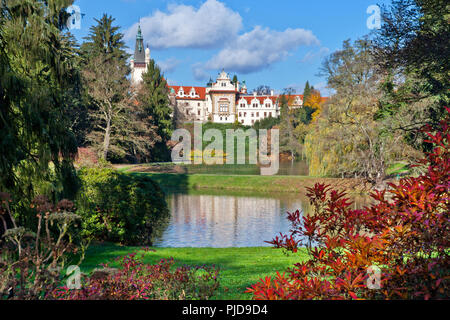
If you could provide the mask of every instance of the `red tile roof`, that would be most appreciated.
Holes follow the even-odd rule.
[[[206,88],[204,87],[183,86],[174,86],[168,85],[169,89],[174,89],[175,93],[177,94],[181,87],[183,88],[185,94],[189,94],[191,92],[192,88],[194,88],[196,93],[200,96],[195,98],[189,96],[180,98],[178,96],[177,99],[190,100],[205,100],[206,98]]]
[[[275,104],[280,96],[277,95],[273,96],[259,96],[255,97],[250,95],[251,96],[244,96],[238,97],[238,101],[242,98],[244,98],[247,102],[248,105],[251,105],[253,100],[254,99],[256,98],[262,106],[264,104],[266,99],[268,99],[272,100],[272,103]],[[290,97],[292,97],[291,99],[295,97],[300,97],[303,101],[303,95],[293,95]]]

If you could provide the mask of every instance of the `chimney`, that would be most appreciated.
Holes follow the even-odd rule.
[[[272,97],[273,95],[274,97],[274,90],[272,89],[270,93]]]
[[[255,90],[253,93],[254,98],[255,97],[257,96],[257,92]]]

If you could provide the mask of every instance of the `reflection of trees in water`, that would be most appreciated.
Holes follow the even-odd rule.
[[[169,210],[168,211],[162,214],[160,214],[151,221],[151,233],[149,236],[152,245],[158,239],[160,239],[169,226],[170,225],[171,215],[171,210],[170,205],[168,206]],[[167,200],[166,198],[166,202],[168,202]]]
[[[158,221],[152,236],[153,243],[157,246],[229,247],[250,246],[263,246],[268,245],[263,241],[270,241],[281,232],[286,233],[290,226],[287,216],[287,212],[302,211],[307,215],[312,209],[307,198],[303,195],[297,194],[274,194],[246,195],[242,191],[239,195],[233,194],[227,195],[222,191],[217,194],[186,194],[180,193],[172,194],[167,197],[168,206],[171,214]],[[363,198],[356,201],[355,208],[360,208],[368,202]]]

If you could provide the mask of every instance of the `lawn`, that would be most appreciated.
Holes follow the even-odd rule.
[[[160,259],[173,257],[178,265],[215,265],[220,268],[220,287],[214,299],[223,300],[246,300],[251,298],[251,295],[244,293],[249,286],[260,279],[269,276],[275,276],[277,271],[284,271],[289,267],[303,259],[307,259],[307,255],[306,250],[301,250],[300,253],[285,255],[282,250],[267,247],[259,247],[255,248],[154,248],[157,252],[150,252],[145,255],[144,261],[150,264],[158,262]],[[126,247],[110,244],[105,244],[101,245],[92,245],[88,250],[86,257],[81,266],[82,271],[88,273],[102,263],[111,262],[110,266],[115,267],[114,258],[134,252],[142,252],[140,248],[130,247]]]
[[[266,176],[244,175],[220,175],[198,174],[182,174],[160,173],[131,173],[134,174],[144,174],[149,176],[158,183],[166,191],[178,191],[201,190],[219,190],[261,192],[296,193],[305,194],[307,187],[312,187],[317,183],[329,184],[338,189],[345,189],[350,193],[364,193],[364,185],[359,181],[355,179],[325,178],[320,178],[304,176]]]

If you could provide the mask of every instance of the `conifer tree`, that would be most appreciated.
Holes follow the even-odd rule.
[[[63,32],[68,16],[65,9],[72,4],[72,0],[57,0],[41,1],[35,0],[19,1],[5,0],[0,2],[0,135],[0,189],[11,193],[19,199],[18,205],[25,208],[38,192],[57,198],[62,197],[73,197],[77,185],[72,163],[77,147],[67,114],[72,102],[67,95],[75,87],[76,61],[76,53],[67,35]]]
[[[170,156],[167,144],[171,137],[173,129],[172,109],[169,98],[169,91],[167,83],[163,76],[159,67],[152,58],[151,59],[146,73],[143,74],[143,81],[138,96],[138,101],[144,113],[147,114],[152,126],[157,127],[156,131],[160,139],[155,145],[152,157],[153,161],[168,161]]]
[[[303,101],[307,101],[311,93],[311,88],[308,80],[305,85],[304,91],[303,96],[304,94]]]

